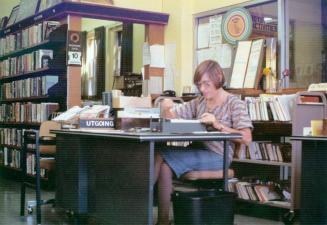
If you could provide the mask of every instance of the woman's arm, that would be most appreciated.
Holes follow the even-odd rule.
[[[232,141],[234,142],[248,145],[252,140],[252,133],[250,128],[248,128],[236,129],[227,127],[217,121],[216,117],[213,114],[209,113],[205,113],[201,115],[200,120],[201,122],[211,126],[217,130],[222,132],[233,133],[237,133],[242,135],[242,139],[236,139]]]

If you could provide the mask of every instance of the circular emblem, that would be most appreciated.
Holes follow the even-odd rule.
[[[70,38],[70,40],[74,43],[78,43],[80,39],[80,37],[78,33],[71,33]]]
[[[232,44],[236,44],[237,41],[244,40],[248,39],[252,32],[252,19],[250,14],[247,9],[241,8],[234,8],[226,13],[223,17],[222,26],[222,31],[224,39],[228,42]]]

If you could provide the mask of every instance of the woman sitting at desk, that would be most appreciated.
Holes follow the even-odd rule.
[[[245,144],[250,144],[252,137],[251,130],[253,125],[247,112],[245,103],[236,96],[229,93],[222,88],[225,81],[223,71],[217,62],[210,60],[206,60],[199,65],[195,72],[193,81],[202,95],[195,99],[184,104],[174,105],[173,101],[169,99],[163,100],[161,104],[163,117],[167,118],[198,119],[203,123],[217,131],[242,134],[243,138],[233,142]],[[158,181],[159,199],[158,224],[161,225],[169,224],[169,218],[170,198],[173,188],[172,183],[173,173],[178,178],[185,173],[190,171],[213,170],[223,170],[223,142],[214,141],[203,142],[202,145],[192,146],[192,145],[187,148],[169,146],[156,153],[155,160],[155,181]],[[230,150],[229,163],[233,155],[232,146],[229,146]]]

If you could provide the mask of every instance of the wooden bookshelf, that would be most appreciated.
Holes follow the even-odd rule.
[[[0,149],[2,147],[6,147],[12,149],[20,150],[22,148],[20,146],[12,145],[0,144]]]
[[[292,164],[289,162],[279,162],[275,161],[261,160],[244,159],[235,159],[234,157],[233,162],[241,163],[258,164],[266,165],[277,166],[283,166],[292,167]]]
[[[0,83],[3,83],[21,79],[22,78],[26,79],[27,78],[38,77],[43,75],[54,74],[63,74],[67,71],[66,70],[65,68],[57,68],[45,67],[32,71],[28,71],[23,73],[19,73],[14,75],[8,76],[0,77]]]
[[[263,135],[268,137],[271,136],[291,136],[292,132],[292,123],[290,122],[269,121],[264,121],[260,122],[258,121],[254,121],[253,124],[254,128],[253,131],[253,135],[256,136],[261,136]]]
[[[36,50],[44,48],[46,49],[50,49],[54,48],[58,46],[62,46],[66,42],[62,40],[61,41],[55,40],[54,41],[50,40],[47,40],[40,43],[24,48],[16,50],[12,52],[6,54],[2,56],[0,56],[0,61],[10,58],[22,55],[27,53],[32,52]]]
[[[246,203],[254,204],[259,205],[273,207],[288,209],[292,208],[291,207],[291,203],[290,202],[280,201],[279,205],[277,201],[270,201],[264,202],[249,200],[242,199],[240,198],[235,199],[239,202]]]
[[[37,123],[23,122],[0,122],[0,127],[21,127],[33,129],[34,128],[39,128],[39,127],[41,123]]]

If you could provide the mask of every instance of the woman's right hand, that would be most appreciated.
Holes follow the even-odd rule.
[[[160,114],[161,118],[163,118],[172,119],[176,117],[175,113],[172,111],[174,104],[173,100],[166,98],[167,99],[163,99],[160,104]]]

